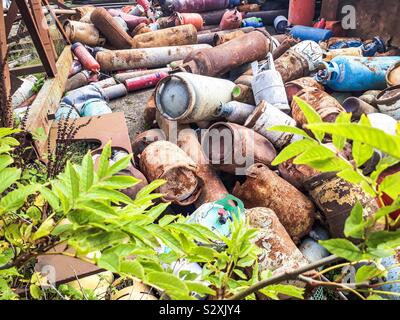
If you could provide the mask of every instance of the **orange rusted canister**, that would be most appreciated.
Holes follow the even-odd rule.
[[[255,12],[260,11],[260,5],[256,4],[245,4],[237,7],[238,11],[241,12]]]
[[[242,21],[242,15],[239,11],[235,10],[226,11],[222,17],[219,27],[221,30],[234,29],[240,28]]]
[[[225,172],[234,174],[243,175],[246,173],[246,169],[255,163],[261,163],[270,166],[272,161],[276,156],[276,150],[269,140],[253,130],[237,124],[231,123],[220,122],[212,125],[204,135],[202,143],[205,153],[210,162],[218,169]]]
[[[295,243],[299,242],[302,237],[309,233],[314,222],[315,208],[312,202],[302,193],[289,183],[280,177],[266,166],[262,164],[255,164],[247,169],[247,179],[242,185],[238,182],[233,191],[233,195],[237,197],[243,201],[247,209],[258,207],[264,207],[272,209],[276,214],[290,236]]]
[[[68,20],[64,22],[64,26],[65,32],[67,36],[71,42],[80,42],[89,46],[104,46],[105,42],[105,38],[100,37],[99,31],[95,28],[93,24],[84,23],[78,21]]]
[[[291,103],[293,99],[293,97],[297,95],[300,91],[309,88],[315,88],[323,91],[324,87],[312,77],[304,77],[299,79],[288,82],[285,84],[285,88],[287,96],[289,103]]]
[[[216,33],[214,36],[214,44],[215,46],[220,45],[233,39],[244,35],[246,33],[242,32],[244,31],[238,30],[233,32],[222,34]]]
[[[132,41],[132,48],[151,48],[158,47],[177,46],[188,45],[197,43],[197,30],[193,25],[189,24],[155,31],[143,33],[135,36]]]
[[[196,27],[198,31],[202,29],[204,23],[203,19],[201,15],[197,13],[176,13],[175,24],[177,26],[182,25],[186,25],[191,24]]]
[[[280,176],[299,190],[303,192],[305,191],[304,184],[305,182],[315,176],[320,174],[320,172],[306,165],[302,165],[294,164],[292,158],[280,164],[278,168]]]
[[[310,106],[314,108],[321,117],[324,122],[335,122],[335,121],[340,112],[345,112],[345,110],[337,100],[333,97],[324,91],[314,88],[306,88],[298,93],[297,96],[307,102]],[[291,105],[292,111],[292,116],[299,126],[303,126],[307,124],[307,121],[302,111],[296,102],[293,100]]]
[[[150,129],[152,130],[148,130],[141,133],[136,136],[132,143],[132,149],[134,157],[135,163],[138,167],[140,164],[140,158],[142,153],[147,146],[154,142],[158,141],[162,141],[166,140],[166,139],[165,135],[161,129]]]
[[[257,236],[252,240],[262,251],[258,258],[258,260],[260,267],[260,271],[271,270],[275,276],[276,275],[295,270],[308,264],[307,260],[304,257],[293,241],[273,210],[265,207],[254,207],[256,208],[246,210],[245,213],[249,221],[251,227],[259,229]]]
[[[171,202],[182,206],[186,206],[195,202],[200,196],[204,183],[197,173],[199,168],[193,160],[181,149],[176,145],[168,141],[158,141],[151,144],[145,148],[141,155],[140,162],[140,166],[141,170],[145,175],[149,181],[153,181],[157,179],[162,179],[167,180],[165,184],[158,188],[158,192],[163,194],[162,200],[166,202]]]
[[[289,22],[293,25],[312,26],[315,13],[315,0],[290,0],[288,18]]]
[[[95,27],[102,33],[110,44],[117,49],[126,49],[131,48],[132,44],[131,43],[132,39],[125,31],[112,17],[105,8],[96,8],[91,14],[90,18]]]

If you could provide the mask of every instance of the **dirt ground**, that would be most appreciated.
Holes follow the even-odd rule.
[[[125,112],[126,122],[129,130],[129,134],[131,141],[134,139],[137,134],[142,132],[148,129],[146,126],[143,113],[148,100],[152,93],[154,88],[149,89],[131,93],[124,97],[109,102],[109,105],[113,112]]]

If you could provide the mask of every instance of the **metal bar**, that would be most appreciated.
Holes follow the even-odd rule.
[[[7,39],[4,16],[0,18],[0,70],[2,70],[3,76],[0,80],[2,83],[5,92],[0,92],[3,95],[1,101],[5,102],[8,98],[10,93],[11,87],[10,77],[9,72],[9,68],[6,59],[8,48],[7,43]],[[0,11],[4,10],[3,9],[3,3],[4,2],[0,1]],[[1,122],[5,119],[0,119]]]
[[[17,4],[22,17],[31,36],[36,49],[41,60],[44,66],[46,72],[48,76],[53,77],[57,74],[57,70],[54,55],[46,50],[46,46],[44,42],[46,40],[41,38],[38,27],[35,22],[34,18],[25,0],[14,0]]]
[[[11,30],[13,24],[17,16],[18,12],[18,7],[15,1],[16,0],[12,1],[7,14],[6,19],[6,35],[8,36]]]
[[[57,17],[57,16],[53,8],[52,8],[47,0],[42,0],[45,4],[46,7],[50,13],[50,14],[56,23],[56,25],[61,34],[66,42],[70,45],[71,45],[71,43],[68,36],[67,36],[62,24],[61,23]]]
[[[37,73],[45,72],[43,65],[39,64],[35,65],[25,66],[23,66],[10,69],[10,73],[14,75],[15,76],[20,76],[32,74]]]

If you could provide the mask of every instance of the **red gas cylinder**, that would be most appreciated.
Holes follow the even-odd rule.
[[[91,71],[96,72],[100,70],[100,66],[98,62],[96,60],[89,52],[81,43],[78,42],[73,44],[71,48],[74,54],[85,69]]]
[[[315,0],[290,0],[289,11],[289,15],[288,19],[291,24],[294,25],[312,26],[313,21],[315,13]]]
[[[400,172],[400,164],[397,164],[383,171],[378,178],[377,183],[380,185],[386,177],[393,175],[399,172]],[[389,206],[393,204],[394,200],[388,195],[384,193],[383,192],[382,200],[384,204],[384,205]],[[396,219],[400,216],[400,210],[398,210],[390,214],[391,218],[395,220]],[[378,203],[379,207],[380,206],[382,204]]]
[[[152,74],[125,80],[125,83],[124,81],[126,87],[129,92],[153,87],[161,80],[166,77],[170,75],[169,74],[165,72],[158,72],[160,73],[156,73]]]
[[[150,4],[148,0],[137,0],[137,4],[141,5],[145,10],[147,12],[150,8]]]
[[[236,10],[230,10],[225,12],[225,13],[222,17],[219,27],[222,30],[235,29],[240,28],[242,20],[242,13],[235,9]]]
[[[322,19],[315,23],[313,27],[316,28],[321,29],[325,29],[326,23],[326,21],[323,17]]]
[[[183,25],[191,24],[195,26],[195,27],[198,31],[202,29],[204,23],[203,19],[201,15],[197,13],[176,13],[175,24],[176,26]]]

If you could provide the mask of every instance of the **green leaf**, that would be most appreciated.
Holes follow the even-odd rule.
[[[212,289],[200,282],[194,281],[185,281],[185,283],[187,286],[190,292],[195,292],[199,294],[203,294],[216,295],[216,292]]]
[[[366,299],[369,300],[389,300],[387,299],[386,299],[378,295],[374,294],[372,295],[371,295]]]
[[[246,280],[247,278],[246,274],[244,272],[239,269],[234,269],[233,272],[240,278]]]
[[[276,294],[280,294],[300,299],[303,299],[304,291],[304,290],[305,289],[296,287],[297,286],[289,285],[278,284],[276,285],[271,285],[266,287],[265,289],[271,292],[272,291]]]
[[[60,202],[58,198],[55,193],[48,188],[46,187],[41,187],[40,190],[40,192],[42,195],[53,209],[53,210],[57,211],[59,210]]]
[[[358,141],[354,141],[353,143],[352,150],[352,155],[357,167],[361,167],[363,165],[373,156],[374,150],[371,146],[362,143]]]
[[[374,278],[378,277],[383,276],[385,272],[381,270],[380,270],[374,265],[364,265],[357,270],[355,278],[356,283],[361,283],[363,282],[372,280]]]
[[[153,224],[146,227],[146,229],[150,232],[156,237],[162,240],[166,246],[167,246],[178,253],[183,253],[180,242],[169,232],[163,228],[157,225]]]
[[[400,193],[400,172],[395,173],[395,174],[385,177],[381,184],[380,183],[379,189],[382,193],[383,192],[389,196],[393,199],[395,199],[399,197]]]
[[[129,176],[113,176],[111,177],[106,179],[101,182],[100,185],[109,188],[123,190],[131,187],[138,183],[139,183],[140,180],[136,178]]]
[[[18,133],[22,131],[19,129],[15,129],[3,127],[4,128],[0,128],[0,138],[1,138],[11,135],[15,133]]]
[[[116,162],[110,167],[109,168],[106,175],[109,176],[111,176],[127,168],[129,165],[132,158],[132,156],[131,154],[122,158]]]
[[[141,280],[145,279],[145,274],[144,269],[140,263],[136,260],[126,260],[121,262],[120,271],[122,273],[128,274],[137,278]]]
[[[202,246],[198,246],[198,247],[193,248],[190,253],[197,262],[207,262],[211,261],[216,258],[215,257],[217,253],[214,249]]]
[[[97,263],[98,267],[108,270],[114,273],[116,273],[120,272],[120,259],[118,255],[116,253],[112,252],[105,252],[107,253],[102,253]]]
[[[94,177],[94,167],[93,158],[90,152],[88,152],[84,157],[82,163],[82,187],[84,191],[88,191],[91,186],[93,185]]]
[[[295,103],[299,106],[302,111],[303,112],[308,124],[312,124],[321,123],[323,122],[321,117],[307,102],[296,96],[294,98]],[[321,142],[324,138],[324,133],[320,131],[317,131],[311,130],[316,138]]]
[[[14,255],[13,250],[10,248],[9,248],[2,250],[0,247],[0,266],[6,265],[8,263],[13,259]]]
[[[109,166],[109,159],[111,155],[111,142],[108,142],[105,146],[100,156],[97,172],[99,179],[101,179],[107,175],[107,173]]]
[[[332,141],[334,145],[339,151],[343,150],[346,144],[346,138],[341,136],[333,135],[332,137]],[[351,121],[352,114],[351,113],[341,112],[336,119],[335,123],[350,123]]]
[[[153,221],[157,219],[167,208],[169,205],[169,203],[161,203],[157,205],[152,207],[147,213],[147,216],[153,219]],[[163,228],[163,226],[168,224],[173,221],[173,219],[169,222],[167,223],[166,219],[165,221],[164,219],[162,224],[161,221],[164,217],[160,219],[159,223]],[[174,217],[176,217],[175,215]]]
[[[366,242],[367,246],[371,248],[379,248],[394,249],[400,246],[400,230],[398,231],[380,231],[369,234],[367,239]]]
[[[0,171],[4,169],[14,163],[14,161],[12,157],[8,155],[0,155]]]
[[[79,177],[74,168],[71,164],[70,162],[67,163],[67,167],[66,169],[69,174],[70,183],[71,191],[72,201],[75,201],[79,196]]]
[[[165,272],[152,272],[148,274],[148,278],[147,280],[150,285],[162,290],[172,297],[176,296],[189,295],[189,289],[187,285],[180,279],[176,276],[172,274]]]
[[[24,186],[9,193],[0,200],[0,206],[2,210],[0,211],[0,215],[4,212],[13,211],[18,209],[22,207],[24,204],[29,195],[33,194],[37,191],[38,187],[39,186],[33,185],[27,185],[29,186]]]
[[[136,199],[139,199],[148,195],[158,188],[166,183],[166,180],[155,180],[143,188],[139,191],[136,197]]]
[[[155,236],[144,228],[133,223],[124,226],[124,230],[131,234],[135,237],[139,239],[141,241],[151,247],[155,247],[159,245],[159,244]]]
[[[176,223],[169,225],[168,228],[180,231],[181,232],[185,233],[185,234],[190,236],[197,240],[201,241],[205,243],[209,243],[210,242],[208,238],[203,234],[197,230],[197,229],[192,226],[188,224],[179,223]]]
[[[2,193],[19,179],[21,174],[21,170],[20,169],[12,168],[6,168],[0,172],[0,193]]]
[[[335,158],[336,154],[330,149],[324,146],[320,145],[314,145],[296,158],[293,162],[295,164],[306,164],[317,161],[321,161],[332,158]]]
[[[40,225],[40,226],[37,231],[33,234],[32,240],[34,241],[49,235],[54,227],[54,220],[51,218],[55,215],[54,214],[50,216]]]
[[[274,126],[270,128],[267,128],[267,131],[271,131],[284,132],[291,133],[308,138],[311,142],[309,135],[303,130],[297,127],[282,125],[277,125],[279,126]]]
[[[352,140],[361,142],[367,144],[372,147],[382,151],[392,156],[400,159],[400,136],[395,136],[388,134],[381,130],[364,125],[356,124],[344,124],[326,123],[321,124],[310,124],[306,126],[309,128],[321,132],[332,134],[336,134],[347,138]]]
[[[280,152],[280,154],[276,157],[272,163],[273,167],[280,164],[304,152],[305,152],[311,148],[311,147],[316,146],[316,142],[308,139],[302,139],[304,140],[296,141],[290,144]]]
[[[361,173],[353,169],[349,169],[351,168],[343,170],[337,174],[337,176],[343,179],[348,182],[349,182],[353,184],[359,184],[363,181],[364,177]]]
[[[362,206],[358,201],[355,206],[353,208],[350,215],[346,220],[344,229],[344,233],[346,237],[351,237],[357,239],[363,239],[364,235],[365,224],[363,218],[363,208]]]
[[[131,204],[133,203],[133,200],[129,197],[121,192],[103,187],[95,187],[97,188],[93,188],[91,192],[86,195],[86,199],[101,200],[108,200],[114,203],[118,203]]]
[[[30,293],[30,294],[34,299],[39,300],[42,298],[42,292],[39,286],[32,284],[31,284],[29,289]]]
[[[344,160],[339,158],[329,158],[325,160],[323,160],[311,161],[306,164],[313,168],[322,172],[332,172],[339,171],[347,169],[352,168],[351,164]]]
[[[158,224],[162,227],[164,227],[168,225],[179,217],[175,216],[177,215],[167,215],[163,216],[159,221]]]
[[[363,254],[360,249],[351,242],[349,240],[343,239],[330,239],[332,240],[319,241],[319,243],[323,246],[331,253],[337,256],[345,259],[351,262],[356,261],[362,260],[363,258]]]
[[[35,206],[30,206],[26,212],[26,213],[32,221],[37,221],[41,219],[42,213],[39,209],[39,208]]]

